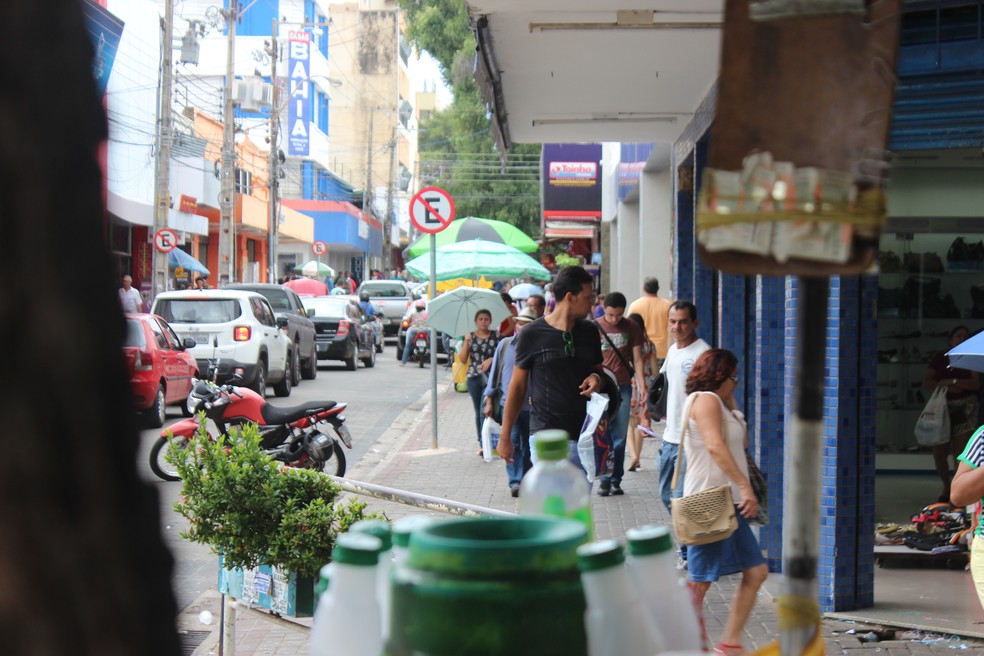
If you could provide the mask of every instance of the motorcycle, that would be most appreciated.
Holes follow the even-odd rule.
[[[234,385],[235,378],[222,386],[206,379],[196,379],[187,402],[187,409],[194,415],[162,430],[150,453],[150,466],[155,475],[166,481],[179,481],[176,468],[164,458],[170,441],[175,441],[183,448],[188,448],[192,437],[200,430],[203,420],[198,410],[203,410],[205,421],[211,420],[221,435],[228,435],[228,429],[251,422],[258,425],[261,437],[261,448],[273,459],[294,468],[307,468],[323,471],[333,460],[335,476],[343,476],[346,469],[346,458],[339,441],[348,449],[352,449],[352,436],[345,424],[344,411],[348,404],[332,401],[312,402],[286,408],[275,407],[251,389]],[[319,428],[324,424],[330,425],[336,436],[330,436]],[[209,432],[209,437],[214,440],[216,436]]]
[[[430,334],[428,329],[417,329],[413,336],[413,349],[412,356],[417,362],[420,368],[424,367],[425,362],[429,362],[430,358]]]

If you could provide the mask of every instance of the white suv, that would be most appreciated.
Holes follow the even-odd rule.
[[[255,292],[222,289],[214,290],[196,290],[163,292],[155,298],[152,312],[165,318],[182,339],[191,338],[198,344],[189,352],[197,359],[199,370],[205,374],[210,359],[218,359],[218,382],[222,383],[237,374],[246,385],[264,397],[267,383],[272,383],[277,396],[290,396],[292,384],[288,363],[290,340],[275,318],[275,314],[265,297]]]

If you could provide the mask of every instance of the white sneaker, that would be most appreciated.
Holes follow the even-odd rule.
[[[679,556],[678,557],[676,563],[676,570],[688,570],[687,560]]]

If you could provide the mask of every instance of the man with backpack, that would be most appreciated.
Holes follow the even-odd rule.
[[[624,494],[621,485],[624,467],[627,433],[631,409],[632,379],[640,389],[646,389],[643,377],[644,365],[642,353],[642,346],[647,338],[640,325],[623,317],[627,302],[625,296],[619,292],[611,292],[604,297],[604,312],[595,322],[600,334],[603,364],[615,374],[621,399],[615,412],[609,414],[609,426],[613,440],[614,466],[611,476],[601,477],[598,494],[604,497]]]

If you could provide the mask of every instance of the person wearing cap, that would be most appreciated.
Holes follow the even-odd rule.
[[[414,304],[414,308],[410,317],[410,321],[405,334],[405,342],[400,367],[405,366],[413,349],[413,336],[416,330],[426,327],[427,319],[426,304],[424,300],[417,300]]]
[[[490,376],[484,392],[483,413],[486,418],[493,414],[493,395],[497,389],[503,391],[499,403],[504,406],[506,393],[509,387],[515,362],[515,351],[516,337],[524,326],[538,319],[534,311],[530,308],[526,308],[515,317],[515,335],[502,339],[497,346],[490,369]],[[529,413],[529,402],[527,398],[511,429],[510,440],[514,449],[514,456],[512,462],[506,461],[506,469],[510,491],[513,498],[518,496],[520,483],[523,477],[532,467],[530,446]]]

